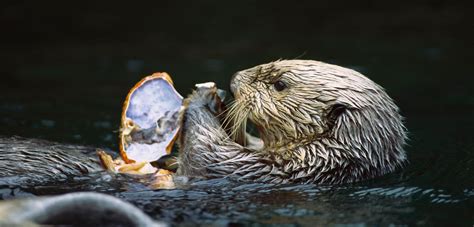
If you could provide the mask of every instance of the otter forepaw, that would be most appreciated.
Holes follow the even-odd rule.
[[[193,92],[189,97],[184,100],[186,108],[194,108],[207,107],[213,114],[218,115],[224,111],[224,104],[223,102],[225,98],[226,93],[224,90],[218,89],[214,82],[206,82],[208,83],[195,84],[196,88]]]

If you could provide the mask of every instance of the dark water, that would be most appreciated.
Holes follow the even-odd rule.
[[[187,94],[196,82],[215,81],[221,87],[227,88],[231,75],[238,70],[281,58],[300,58],[321,60],[356,69],[386,88],[402,110],[410,136],[408,151],[410,163],[404,170],[372,181],[340,187],[320,187],[309,185],[275,185],[234,183],[224,179],[194,182],[181,189],[152,191],[132,179],[104,174],[75,178],[67,182],[30,188],[1,186],[0,194],[4,198],[51,194],[88,190],[110,193],[135,204],[155,218],[175,224],[286,224],[290,225],[369,224],[449,225],[470,226],[474,225],[474,119],[473,34],[472,5],[440,1],[430,2],[426,1],[379,3],[369,1],[349,4],[338,1],[289,3],[240,1],[232,4],[209,1],[199,3],[156,2],[152,3],[93,3],[37,2],[8,1],[1,7],[0,18],[2,27],[0,61],[0,134],[40,138],[63,142],[101,146],[117,149],[117,132],[122,102],[129,88],[142,77],[157,71],[167,71],[172,75],[181,94]]]

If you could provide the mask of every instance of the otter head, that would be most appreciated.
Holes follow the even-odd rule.
[[[342,162],[349,160],[359,162],[367,168],[383,169],[385,173],[391,171],[397,166],[403,163],[406,158],[402,147],[406,138],[406,134],[398,108],[381,87],[363,75],[353,70],[316,61],[304,60],[282,60],[258,66],[236,73],[231,82],[231,90],[236,100],[229,110],[230,118],[237,122],[236,127],[244,126],[247,118],[256,125],[264,144],[263,150],[287,157],[302,157],[295,148],[317,143],[320,150],[310,153],[316,155],[327,157],[333,156]]]

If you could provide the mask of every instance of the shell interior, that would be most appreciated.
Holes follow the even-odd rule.
[[[153,161],[158,159],[169,151],[179,130],[179,116],[183,98],[174,88],[168,75],[164,73],[160,73],[147,77],[138,83],[130,92],[124,106],[124,112],[122,116],[121,143],[121,150],[122,158],[128,162]]]

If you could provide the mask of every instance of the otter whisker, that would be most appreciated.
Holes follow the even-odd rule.
[[[228,104],[227,105],[231,107],[226,109],[225,110],[217,115],[218,118],[226,115],[231,109],[232,108],[235,106],[233,105],[237,102],[234,100],[232,101]]]
[[[224,119],[224,124],[222,125],[225,129],[226,128],[233,122],[235,122],[236,114],[237,113],[242,112],[237,109],[244,107],[242,106],[246,106],[242,104],[242,102],[235,100],[234,102],[233,100],[231,107],[225,111],[227,112],[227,113]]]
[[[223,122],[221,126],[222,128],[226,129],[236,120],[232,119],[236,116],[235,112],[238,112],[237,109],[239,105],[233,104],[228,110],[227,108],[227,113],[225,117],[224,118]]]
[[[248,114],[246,102],[239,100],[235,100],[230,107],[226,111],[226,115],[223,120],[222,127],[229,130],[228,134],[228,138],[243,144],[245,141],[246,125]]]
[[[242,118],[244,119],[243,122],[242,126],[238,132],[238,136],[237,134],[235,140],[236,141],[240,142],[243,146],[246,146],[246,139],[247,123],[247,118]]]
[[[232,130],[230,134],[231,137],[235,140],[241,136],[243,132],[244,136],[245,135],[245,131],[242,130],[246,130],[246,125],[248,114],[241,110],[235,115],[237,119],[233,119],[235,120],[235,122],[232,126]],[[243,107],[242,109],[244,109]]]

